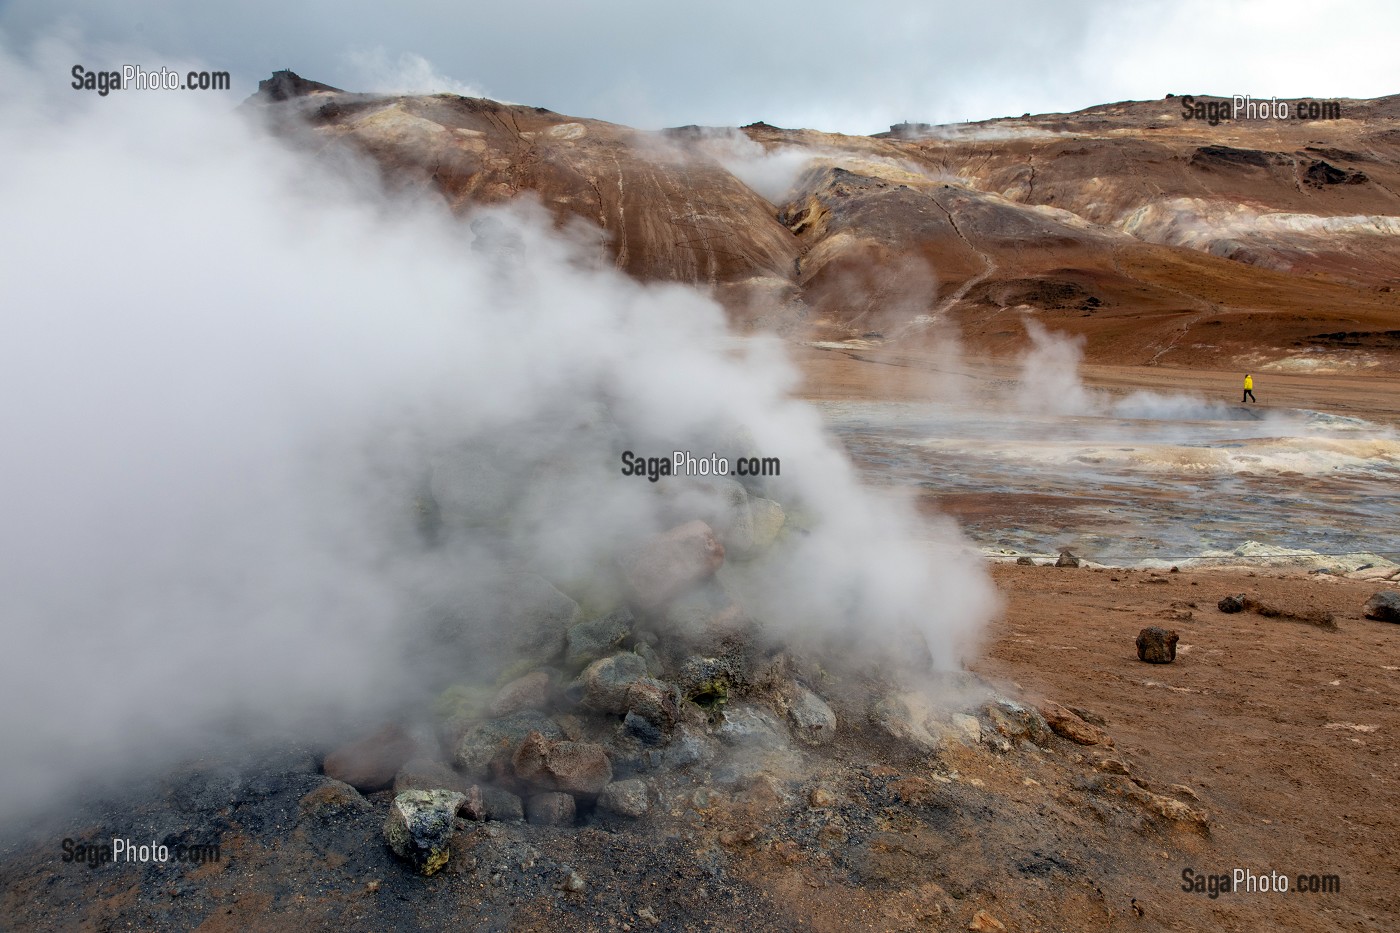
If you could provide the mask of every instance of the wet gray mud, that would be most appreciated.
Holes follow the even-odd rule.
[[[1235,549],[1251,541],[1273,548],[1307,549],[1328,555],[1371,553],[1400,561],[1400,442],[1392,431],[1366,422],[1314,412],[1213,405],[1175,419],[1130,418],[1111,415],[1059,416],[900,403],[837,402],[821,405],[829,427],[845,446],[867,482],[914,492],[923,507],[953,516],[977,546],[994,553],[1053,554],[1067,546],[1101,563],[1124,564],[1153,559],[1182,560]]]

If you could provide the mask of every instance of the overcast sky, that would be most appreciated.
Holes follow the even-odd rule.
[[[1236,2],[1118,2],[1114,0],[960,0],[951,3],[926,0],[706,0],[684,4],[659,0],[522,0],[491,4],[461,0],[406,0],[394,4],[349,0],[255,0],[223,4],[139,0],[0,0],[0,31],[13,50],[25,54],[44,38],[61,35],[91,51],[90,69],[197,62],[232,73],[237,97],[253,92],[259,79],[279,68],[352,90],[456,90],[644,127],[687,124],[740,125],[762,119],[773,124],[870,134],[902,119],[943,122],[1075,109],[1116,100],[1161,98],[1166,92],[1293,97],[1371,97],[1400,92],[1400,3],[1255,0]],[[54,83],[72,80],[55,65]]]

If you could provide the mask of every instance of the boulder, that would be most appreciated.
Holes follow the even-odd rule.
[[[630,611],[622,609],[597,619],[576,624],[568,630],[565,663],[570,671],[576,670],[600,658],[613,654],[632,633],[634,620]]]
[[[1217,605],[1219,610],[1223,613],[1232,614],[1242,612],[1246,608],[1245,603],[1246,597],[1242,594],[1238,595],[1228,595],[1220,599]]]
[[[579,676],[575,684],[582,705],[590,710],[601,713],[621,715],[627,711],[629,689],[636,683],[657,683],[650,678],[646,662],[641,656],[631,652],[625,652],[593,662]]]
[[[1018,557],[1015,562],[1017,565],[1024,566],[1036,566],[1036,562],[1032,557],[1023,555]]]
[[[511,755],[528,734],[536,731],[550,740],[564,737],[557,723],[539,712],[525,711],[508,717],[484,721],[466,731],[458,744],[453,763],[462,773],[472,779],[489,777],[493,761],[499,767],[509,762]]]
[[[512,758],[514,773],[518,779],[539,789],[586,795],[598,794],[612,779],[612,767],[606,751],[601,745],[568,741],[552,741],[537,733],[531,733],[524,739]]]
[[[463,794],[445,790],[408,790],[394,797],[383,831],[387,845],[393,853],[413,866],[424,875],[432,875],[446,864],[450,855],[450,842],[455,830],[456,812],[465,799]]]
[[[814,693],[804,687],[798,686],[788,710],[788,716],[794,728],[794,733],[799,740],[810,745],[828,744],[834,737],[837,725],[835,713],[827,703]]]
[[[1040,706],[1040,711],[1049,727],[1053,732],[1079,744],[1113,746],[1113,741],[1103,729],[1089,723],[1073,712],[1057,704],[1048,702]]]
[[[1376,592],[1365,604],[1365,616],[1370,619],[1394,623],[1400,623],[1400,593],[1390,590]]]
[[[326,756],[323,763],[323,772],[328,776],[344,782],[365,793],[386,789],[391,786],[399,769],[417,750],[417,743],[402,726],[390,724],[369,735],[341,747]]]
[[[1059,567],[1069,567],[1076,568],[1080,566],[1080,559],[1074,555],[1067,549],[1062,549],[1059,554],[1054,566]]]
[[[647,786],[641,779],[629,779],[608,784],[598,796],[597,806],[604,811],[627,817],[638,818],[646,815],[650,808]]]
[[[528,822],[534,825],[555,826],[571,826],[576,819],[576,805],[573,797],[566,793],[554,792],[547,792],[530,796],[524,804]]]
[[[636,605],[649,610],[657,609],[693,585],[711,577],[724,562],[724,548],[710,526],[700,521],[692,521],[653,537],[628,560],[622,568],[623,578]]]
[[[508,683],[496,694],[488,709],[489,715],[495,719],[526,710],[542,710],[548,706],[551,682],[550,675],[544,671],[535,671]]]
[[[1140,660],[1147,663],[1164,664],[1174,662],[1176,655],[1176,646],[1179,640],[1179,633],[1154,626],[1142,628],[1136,640],[1137,653]]]

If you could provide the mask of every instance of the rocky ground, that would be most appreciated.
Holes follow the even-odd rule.
[[[1378,584],[1321,575],[1247,570],[1158,572],[1003,564],[994,570],[1008,607],[973,671],[893,692],[855,674],[800,670],[792,658],[700,715],[682,715],[666,741],[628,745],[625,717],[582,712],[566,696],[541,702],[564,743],[537,734],[505,743],[491,783],[422,749],[421,738],[392,731],[336,750],[278,748],[244,760],[206,759],[160,782],[71,810],[8,841],[0,869],[0,915],[12,929],[371,929],[456,926],[482,930],[804,929],[1091,930],[1385,930],[1400,913],[1392,846],[1400,800],[1393,770],[1400,627],[1362,615]],[[442,862],[430,873],[390,851],[395,785],[369,790],[387,778],[399,787],[447,785],[455,791]],[[61,839],[103,840],[113,835],[167,842],[221,840],[220,860],[200,865],[64,864]],[[1182,871],[1217,874],[1236,868],[1338,876],[1341,893],[1224,895],[1182,892]],[[1155,624],[1180,635],[1173,664],[1143,664],[1133,646],[1140,629]],[[1219,610],[1218,599],[1234,593],[1298,618]],[[543,786],[563,787],[578,806],[572,819],[540,804]],[[830,699],[834,729],[817,702],[793,693],[794,673]],[[609,749],[605,763],[578,751],[591,737]],[[528,703],[529,683],[493,696]],[[362,784],[363,792],[326,774],[327,769]]]

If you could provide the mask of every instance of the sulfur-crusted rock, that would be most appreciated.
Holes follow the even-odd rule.
[[[383,828],[386,843],[396,856],[408,862],[424,875],[432,875],[446,864],[450,856],[450,842],[455,829],[456,812],[465,799],[463,794],[445,790],[408,790],[395,797]]]

